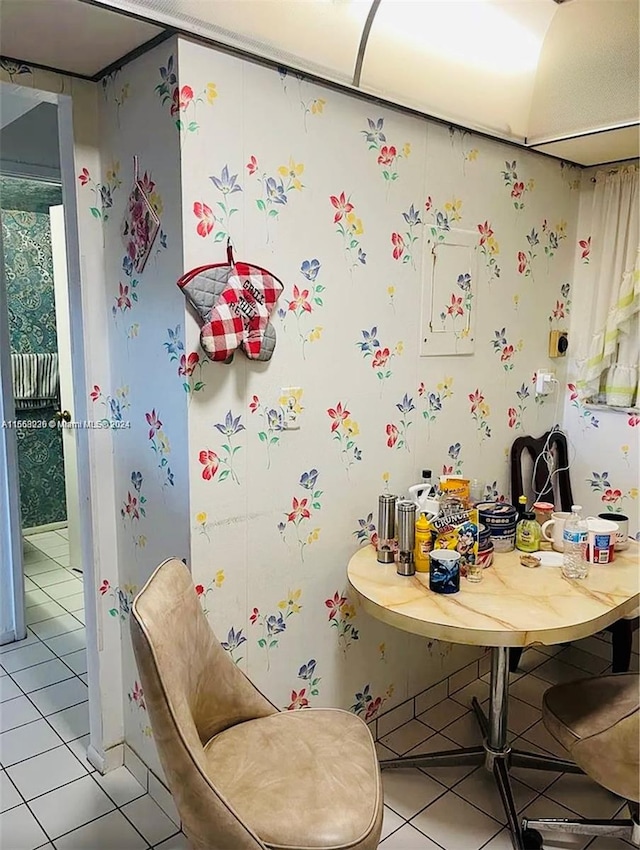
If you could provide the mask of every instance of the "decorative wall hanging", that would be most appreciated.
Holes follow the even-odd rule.
[[[160,228],[160,219],[146,195],[144,182],[139,178],[138,157],[134,155],[134,183],[128,201],[121,232],[127,255],[131,260],[136,272],[141,273],[151,252],[152,247]]]
[[[268,271],[257,266],[235,261],[230,240],[227,245],[227,262],[202,266],[191,270],[181,277],[178,284],[203,321],[200,339],[202,348],[211,360],[231,362],[235,349],[241,347],[249,359],[266,361],[272,357],[276,342],[276,333],[269,317],[284,287],[280,280]]]

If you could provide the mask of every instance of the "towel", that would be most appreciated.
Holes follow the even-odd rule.
[[[14,400],[16,410],[34,409],[53,406],[57,402],[59,394],[59,382],[58,359],[57,353],[17,353],[11,355]]]

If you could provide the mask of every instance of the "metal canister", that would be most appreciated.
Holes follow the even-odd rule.
[[[406,500],[398,502],[398,558],[397,571],[399,575],[408,576],[415,574],[415,562],[414,557],[415,539],[416,505],[413,501]]]
[[[396,529],[396,508],[397,496],[386,493],[379,496],[378,529],[377,561],[381,563],[394,563],[394,545]]]

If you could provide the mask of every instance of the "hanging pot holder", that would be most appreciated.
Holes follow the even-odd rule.
[[[134,156],[134,184],[129,197],[121,231],[127,256],[131,261],[136,272],[141,273],[151,252],[152,247],[160,228],[160,220],[155,210],[148,199],[143,183],[140,179],[138,169],[138,157]]]
[[[275,348],[276,336],[275,329],[268,319],[283,288],[283,284],[270,272],[257,266],[235,261],[230,241],[227,246],[227,263],[214,264],[198,267],[183,275],[178,284],[203,321],[200,340],[202,348],[211,360],[231,362],[235,350],[240,346],[248,358],[265,361],[270,359]]]

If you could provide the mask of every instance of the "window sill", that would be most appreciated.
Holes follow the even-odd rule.
[[[615,413],[619,413],[627,415],[640,415],[640,409],[638,406],[632,407],[620,407],[608,405],[604,403],[598,403],[588,401],[584,403],[584,407],[588,409],[603,411],[607,411]]]

